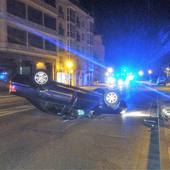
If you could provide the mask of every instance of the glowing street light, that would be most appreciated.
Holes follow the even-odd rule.
[[[143,70],[141,70],[138,72],[139,76],[143,76],[144,74]]]
[[[107,72],[110,73],[114,72],[113,71],[113,68],[109,67],[108,69],[107,67]]]
[[[170,68],[168,67],[167,66],[166,71],[170,71]]]
[[[166,71],[167,77],[169,77],[170,73],[170,68],[168,67],[167,66]]]
[[[108,71],[107,73],[106,71],[105,76],[108,77],[109,75]]]
[[[148,70],[148,74],[150,75],[154,73],[153,72],[152,70]]]
[[[69,60],[69,61],[66,62],[67,69],[68,67],[69,69],[73,67],[73,62]]]

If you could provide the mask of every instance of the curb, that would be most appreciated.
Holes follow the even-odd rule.
[[[163,120],[158,117],[159,121],[158,120],[159,125],[158,123],[159,129],[159,139],[160,149],[159,147],[160,153],[160,168],[163,170],[168,170],[170,167],[170,156],[168,152],[168,141],[165,133],[166,129],[165,120]],[[158,108],[157,113],[159,116],[160,110],[160,102],[158,102],[158,106],[157,106]]]
[[[166,130],[164,126],[164,122],[162,119],[160,122],[160,126],[159,124],[160,128],[160,155],[161,169],[164,170],[168,170],[170,167],[170,162],[169,158],[170,160],[169,156],[170,156],[168,152],[168,142],[167,138],[165,134],[165,130]]]

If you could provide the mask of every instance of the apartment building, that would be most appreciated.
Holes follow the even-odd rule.
[[[94,65],[94,71],[95,69],[94,76],[94,81],[97,82],[104,82],[105,76],[105,66],[104,68],[105,62],[105,46],[103,44],[102,36],[100,35],[94,35],[94,56],[95,60],[100,64],[98,65]]]
[[[75,85],[85,85],[90,83],[93,78],[93,64],[90,62],[93,58],[93,31],[94,19],[84,10],[77,5],[68,0],[1,0],[0,3],[0,68],[6,69],[11,74],[19,73],[20,74],[27,74],[31,75],[37,69],[46,69],[51,78],[60,82]],[[66,63],[68,62],[72,63],[69,65]]]

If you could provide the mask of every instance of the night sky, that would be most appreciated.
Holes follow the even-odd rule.
[[[170,57],[168,53],[170,50],[170,45],[167,40],[168,36],[170,41],[170,33],[166,34],[170,31],[170,0],[80,0],[81,4],[88,10],[93,12],[95,18],[96,24],[95,31],[103,36],[103,39],[106,50],[106,63],[112,61],[112,65],[117,66],[125,66],[141,68],[144,67],[154,67],[161,63],[165,65],[169,61],[170,65]]]

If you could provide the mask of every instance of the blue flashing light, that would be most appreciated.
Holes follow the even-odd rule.
[[[7,75],[9,73],[5,72],[2,72],[2,75]]]
[[[5,76],[2,74],[0,74],[0,80],[5,80]]]

